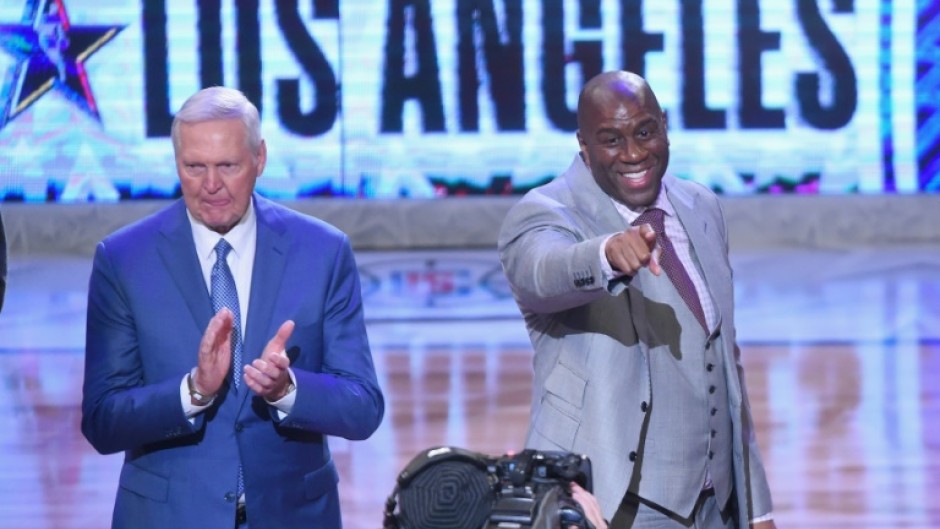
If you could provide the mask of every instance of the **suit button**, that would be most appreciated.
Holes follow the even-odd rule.
[[[711,341],[707,341],[709,342],[706,342],[705,347],[706,350],[710,349]]]
[[[709,362],[706,366],[706,370],[710,372],[712,372],[714,368],[714,364],[710,363]]]
[[[710,414],[713,416],[715,416],[717,412],[717,408],[713,407],[712,409],[711,407]]]
[[[711,433],[711,437],[714,438],[716,437],[717,433],[715,430],[712,430]]]
[[[709,387],[709,393],[712,394],[716,391],[716,387],[713,385]]]
[[[713,451],[709,451],[708,453],[708,457],[709,459],[713,459],[714,453]]]
[[[230,503],[235,501],[236,499],[236,494],[233,492],[229,492],[224,495],[225,502],[230,502]]]
[[[236,423],[235,427],[235,431],[237,432],[241,432],[244,428],[243,424],[241,423]]]
[[[636,461],[637,455],[638,454],[634,451],[631,451],[628,457],[631,462],[632,462]]]
[[[642,412],[646,412],[648,409],[648,405],[645,401],[641,403],[640,408]]]

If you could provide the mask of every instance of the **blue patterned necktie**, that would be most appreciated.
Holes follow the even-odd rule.
[[[215,248],[217,258],[211,272],[211,297],[213,309],[216,313],[223,307],[229,308],[234,316],[234,321],[231,340],[232,350],[233,381],[235,388],[239,388],[242,371],[242,347],[240,310],[237,291],[231,271],[227,263],[227,256],[232,247],[225,239],[220,239]]]
[[[662,250],[659,260],[660,265],[707,334],[708,330],[702,305],[694,284],[680,260],[677,253],[665,232],[664,221],[664,215],[665,211],[659,208],[649,208],[632,223],[635,227],[648,222],[656,232],[657,241]]]
[[[233,381],[236,389],[240,386],[240,382],[242,371],[242,346],[240,309],[237,290],[231,271],[227,263],[227,256],[232,247],[225,239],[220,239],[215,248],[217,258],[211,272],[211,298],[213,309],[216,313],[223,307],[229,308],[234,316],[234,321],[231,340],[232,352]],[[237,481],[237,495],[240,499],[244,491],[244,481],[242,467],[239,466]]]

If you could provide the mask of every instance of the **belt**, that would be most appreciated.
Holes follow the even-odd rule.
[[[238,503],[236,510],[236,527],[247,523],[247,517],[245,505],[244,503]]]

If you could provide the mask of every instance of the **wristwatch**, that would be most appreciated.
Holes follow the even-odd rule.
[[[283,394],[276,399],[272,400],[267,400],[268,403],[272,403],[279,402],[287,396],[292,392],[296,390],[296,387],[292,380],[288,380],[288,383]]]
[[[187,386],[191,399],[191,403],[195,406],[205,406],[211,403],[215,396],[216,395],[205,395],[197,390],[193,381],[192,372],[187,375]]]

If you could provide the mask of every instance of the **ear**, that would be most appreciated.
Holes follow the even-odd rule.
[[[668,116],[666,112],[662,112],[661,116],[662,122],[662,128],[663,134],[668,146],[670,145],[668,134]]]
[[[256,178],[261,176],[266,165],[266,143],[262,138],[259,148],[257,156],[256,167]]]
[[[579,155],[582,160],[586,166],[590,167],[589,163],[589,159],[587,149],[587,145],[579,130],[576,133],[580,151]]]

